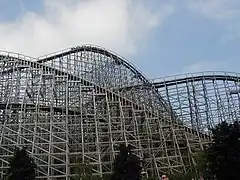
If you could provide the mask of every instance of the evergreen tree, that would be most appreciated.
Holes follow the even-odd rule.
[[[141,178],[141,172],[142,168],[141,167],[141,162],[139,158],[136,155],[132,154],[130,147],[126,147],[126,145],[125,144],[121,144],[119,147],[120,152],[119,153],[116,157],[114,164],[114,171],[111,179],[114,180],[140,180]]]
[[[27,153],[26,149],[21,149],[17,148],[12,159],[10,161],[10,166],[7,172],[7,179],[10,180],[35,180],[36,172],[36,165],[33,160]]]
[[[233,124],[229,124],[225,122],[220,123],[222,124],[217,125],[215,129],[212,130],[213,136],[213,142],[207,150],[207,156],[209,163],[209,169],[211,174],[215,175],[215,177],[219,180],[231,179],[235,180],[239,179],[239,172],[238,172],[240,168],[240,131],[239,124],[240,123],[236,122]]]

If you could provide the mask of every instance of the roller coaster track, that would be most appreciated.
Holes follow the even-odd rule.
[[[74,53],[86,51],[87,52],[92,52],[97,53],[110,57],[114,60],[116,64],[122,65],[131,71],[135,76],[141,80],[143,85],[147,84],[149,85],[151,84],[149,80],[135,67],[129,62],[123,58],[118,55],[117,55],[110,51],[99,47],[89,46],[85,45],[87,46],[79,46],[64,50],[58,53],[47,55],[42,57],[38,57],[35,62],[40,63],[38,64],[43,64],[47,62],[51,61],[57,58],[63,57]],[[166,110],[170,109],[169,108],[165,101],[160,95],[155,88],[149,86],[153,92],[154,90],[155,92],[155,93],[158,98],[160,103],[162,103],[162,104],[165,109]],[[4,74],[7,73],[11,73],[15,70],[17,70],[13,68],[11,68],[7,70],[0,73]],[[27,68],[25,67],[21,67],[17,69],[21,69],[20,70]],[[53,69],[55,68],[50,68]],[[60,69],[59,72],[61,71]]]
[[[48,55],[45,57],[39,57],[37,61],[39,63],[43,63],[65,56],[75,53],[83,51],[87,51],[97,53],[110,57],[116,61],[116,63],[124,65],[124,66],[136,75],[145,83],[149,83],[149,80],[138,70],[131,64],[121,57],[120,56],[113,53],[108,50],[102,49],[104,48],[89,46],[79,46],[75,47],[70,49],[71,50],[67,49],[67,50],[60,53],[52,54]]]
[[[182,165],[185,169],[185,161],[181,161],[180,157],[186,159],[186,164],[194,159],[190,156],[205,144],[210,141],[210,136],[186,125],[182,120],[163,99],[158,92],[158,88],[128,62],[113,54],[106,50],[96,47],[83,46],[69,49],[58,53],[43,57],[35,58],[26,58],[21,56],[9,55],[0,55],[0,65],[2,68],[0,72],[0,76],[3,76],[2,80],[2,102],[0,102],[0,113],[4,125],[1,125],[3,135],[5,129],[12,129],[7,126],[17,127],[20,122],[18,117],[22,115],[21,113],[33,115],[38,111],[40,116],[39,117],[43,116],[46,123],[51,122],[48,118],[59,117],[65,123],[64,115],[73,115],[75,119],[70,122],[71,133],[64,132],[66,137],[71,139],[72,145],[79,143],[73,139],[82,131],[78,130],[74,123],[79,125],[83,124],[88,126],[88,120],[91,124],[99,122],[105,132],[106,125],[110,125],[109,132],[111,131],[111,122],[108,118],[125,121],[127,117],[132,124],[142,122],[148,129],[144,129],[137,138],[140,144],[130,139],[129,142],[134,144],[139,154],[146,153],[146,166],[151,169],[150,164],[155,162],[155,168],[161,169],[161,163],[166,163],[167,159],[171,159],[171,163],[163,166],[169,168],[182,169]],[[132,81],[121,81],[130,84],[134,82],[139,83],[140,91],[136,90],[138,86],[134,86],[128,91],[123,91],[127,88],[114,88],[119,87],[128,86],[123,83],[118,86],[117,83],[107,84],[95,81],[95,79],[84,75],[79,71],[75,71],[75,61],[80,64],[82,63],[81,59],[77,53],[83,51],[87,51],[107,56],[106,67],[108,67],[108,58],[110,62],[117,69],[119,64],[124,69],[121,73],[126,73],[126,77],[137,78]],[[117,113],[119,108],[122,114],[117,116],[108,114],[103,118],[95,116],[100,112],[102,107],[106,113],[110,113],[109,103],[113,110]],[[75,98],[75,84],[83,84],[83,88],[90,88],[85,95],[81,88]],[[167,153],[164,155],[166,148],[171,148],[171,152],[176,151],[179,153],[174,157]],[[67,100],[71,98],[64,99],[68,92],[72,93],[76,100],[72,101]],[[41,88],[49,85],[52,87],[48,91],[42,90],[46,95],[42,94]],[[82,96],[85,105],[75,105]],[[52,79],[54,84],[59,79],[65,84],[55,84],[51,86]],[[84,69],[82,73],[98,73]],[[121,126],[113,121],[113,128],[117,128]],[[122,135],[115,137],[113,141],[116,143]],[[178,147],[172,150],[172,146],[179,145],[187,147]],[[24,84],[21,91],[17,83]],[[92,108],[100,109],[92,114]],[[55,98],[54,90],[56,90],[56,102],[51,98]],[[19,98],[14,99],[18,93],[22,96]],[[129,138],[137,136],[131,134],[130,130]],[[15,88],[8,91],[8,86]],[[84,61],[85,54],[83,52],[82,60]],[[119,107],[115,109],[115,102]],[[101,134],[101,139],[106,137]],[[94,160],[95,161],[103,162],[103,160]],[[38,89],[38,95],[34,89]],[[75,147],[71,146],[75,153]],[[99,121],[94,121],[95,117]],[[98,128],[98,123],[94,125]],[[190,153],[186,157],[185,153]],[[45,169],[42,174],[46,174]],[[64,174],[66,170],[61,170]],[[69,67],[65,68],[66,63]],[[128,113],[131,115],[122,115]],[[114,154],[114,151],[108,150]],[[80,142],[84,143],[85,139]],[[10,97],[6,96],[10,93]],[[119,117],[123,116],[123,120]],[[28,119],[33,123],[32,119]],[[83,133],[81,137],[85,137]],[[115,143],[111,143],[111,147]],[[104,151],[109,152],[105,148]],[[105,65],[100,64],[105,68]],[[123,132],[127,131],[128,127]],[[143,98],[145,94],[147,97]],[[89,150],[93,155],[94,153]],[[155,156],[158,158],[156,161]],[[60,92],[63,92],[63,96]]]
[[[211,80],[216,80],[229,81],[240,82],[240,77],[238,76],[222,75],[204,75],[200,76],[196,76],[183,78],[171,80],[161,81],[157,82],[153,82],[152,85],[156,88],[161,88],[167,86],[169,86],[177,84],[181,84],[193,81]]]
[[[239,76],[221,75],[204,75],[200,76],[196,76],[183,78],[178,79],[168,80],[165,81],[161,79],[162,80],[158,80],[158,78],[156,83],[154,79],[154,82],[150,83],[148,83],[141,85],[130,86],[121,88],[118,90],[128,90],[134,88],[152,87],[152,86],[157,89],[160,88],[167,87],[165,86],[170,86],[178,84],[182,84],[187,83],[193,81],[211,80],[214,81],[214,80],[231,81],[236,82],[240,82],[240,78]]]
[[[149,83],[148,79],[134,67],[128,62],[119,57],[119,56],[112,53],[107,50],[101,48],[88,46],[81,46],[73,48],[72,48],[69,50],[68,48],[67,50],[60,53],[59,53],[48,55],[44,57],[33,58],[31,59],[35,59],[37,63],[41,64],[55,59],[58,58],[62,57],[75,53],[83,51],[87,51],[97,53],[110,57],[116,61],[116,63],[124,65],[124,66],[132,72],[145,83]],[[1,73],[10,73],[14,71],[14,68],[10,68],[10,69]],[[23,67],[20,69],[24,69],[27,67]],[[2,54],[1,56],[3,57]]]
[[[200,74],[202,75],[196,74],[188,74],[182,75],[186,77],[175,76],[163,78],[156,79],[152,80],[152,83],[147,84],[130,86],[119,89],[120,90],[129,90],[134,88],[139,89],[150,87],[152,87],[152,86],[158,90],[165,91],[166,91],[167,87],[174,86],[182,84],[187,84],[193,82],[197,82],[206,81],[210,82],[219,81],[225,81],[232,82],[238,86],[239,86],[240,80],[240,75],[236,73],[216,72],[204,72]],[[179,115],[173,112],[176,115],[174,116],[178,116]],[[229,91],[229,96],[231,93],[231,91]],[[172,104],[169,101],[170,105]],[[180,107],[175,107],[178,108]]]
[[[57,107],[53,107],[41,105],[38,105],[38,107],[40,110],[50,112],[52,107],[54,112],[65,113],[66,113],[66,109]],[[12,110],[16,108],[17,109],[21,108],[22,104],[18,103],[14,103],[8,104],[4,103],[0,103],[0,109],[8,109],[10,106]],[[36,105],[34,104],[25,104],[24,107],[28,107],[28,109],[33,108],[34,111],[36,107]],[[68,114],[73,115],[77,114],[76,115],[80,114],[80,112],[71,110],[68,110]]]
[[[53,72],[55,75],[66,76],[68,77],[68,80],[73,80],[78,81],[85,86],[90,86],[94,87],[94,88],[99,90],[99,93],[104,92],[110,93],[110,94],[114,96],[118,96],[119,95],[106,89],[90,82],[79,77],[63,71],[53,68],[49,66],[44,65],[37,62],[30,61],[21,59],[16,59],[15,57],[13,58],[19,61],[20,61],[21,65],[23,65],[23,67],[19,67],[8,69],[10,70],[0,72],[2,74],[4,74],[13,73],[15,70],[20,69],[20,70],[25,69],[29,67],[31,67],[39,69],[43,69],[43,71],[49,72]],[[119,98],[125,102],[130,102],[134,104],[134,103],[127,99],[122,97]]]
[[[236,84],[236,89],[225,92],[230,94],[228,95],[235,94],[230,92],[239,92],[240,88],[240,74],[236,73],[218,72],[202,72],[201,75],[197,74],[186,74],[168,77],[165,77],[157,79],[152,79],[152,83],[140,85],[133,86],[129,86],[124,88],[119,89],[122,90],[128,90],[133,88],[140,89],[146,87],[152,87],[152,86],[157,89],[159,93],[164,92],[171,86],[178,86],[182,84],[187,84],[189,83],[206,81],[210,82],[219,81],[232,82]],[[173,112],[176,116],[177,116],[177,114]],[[171,106],[171,102],[169,102],[170,104]],[[186,77],[181,77],[184,76]]]
[[[43,63],[54,59],[58,57],[62,57],[64,55],[70,54],[78,51],[78,48],[76,48],[66,52],[48,57],[41,59],[40,58],[37,62],[24,59],[20,59],[15,57],[5,56],[5,58],[14,58],[14,59],[19,61],[22,66],[14,68],[11,68],[7,70],[0,72],[1,74],[5,74],[12,73],[18,69],[18,70],[22,70],[27,68],[30,67],[39,69],[43,69],[43,71],[50,72],[54,73],[56,75],[63,76],[67,76],[69,80],[80,81],[80,83],[86,86],[91,86],[99,90],[99,93],[104,92],[113,96],[118,97],[124,102],[129,105],[133,104],[135,108],[140,109],[142,109],[142,107],[134,102],[124,97],[119,96],[116,91],[111,91],[107,89],[81,78],[77,76],[46,65],[44,64]],[[197,132],[197,130],[192,129],[182,124],[182,125],[177,122],[176,126],[183,126],[186,132],[192,133],[196,135],[199,133],[200,137],[203,139],[209,139],[209,136],[200,132]],[[144,87],[147,83],[147,85],[153,87],[149,81],[142,76],[142,78],[144,78],[145,85],[141,85]],[[140,73],[135,69],[131,66],[129,66],[132,70],[132,71],[138,73],[140,76]],[[108,56],[111,56],[111,53],[107,53],[107,51],[102,51],[100,52],[108,54]],[[170,111],[169,110],[169,107],[165,106],[166,110]],[[58,108],[54,108],[55,110],[60,111],[60,109]],[[120,59],[116,56],[113,56],[117,59]],[[46,107],[45,107],[46,110],[51,109]],[[95,51],[99,50],[96,47]],[[153,112],[147,111],[151,114]],[[122,62],[126,62],[124,61],[122,60]],[[157,89],[153,89],[154,91]],[[163,98],[158,97],[161,99]],[[171,113],[171,112],[172,111],[168,112]],[[75,112],[70,112],[73,113]],[[76,114],[78,113],[77,111]]]

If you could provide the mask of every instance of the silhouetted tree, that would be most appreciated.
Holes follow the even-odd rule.
[[[102,178],[98,176],[94,176],[92,172],[93,172],[92,167],[92,165],[91,164],[87,162],[83,162],[83,161],[79,159],[77,164],[75,168],[75,172],[77,175],[73,178],[76,180],[101,180]]]
[[[194,166],[189,167],[187,168],[185,173],[176,172],[172,174],[169,174],[168,176],[170,180],[191,180],[195,178],[199,178],[199,177],[196,170]]]
[[[27,153],[26,149],[21,149],[17,148],[15,151],[14,155],[11,159],[10,162],[10,166],[7,172],[7,179],[10,180],[35,180],[36,172],[36,167],[37,167],[33,160]]]
[[[210,173],[215,176],[218,180],[223,180],[230,179],[235,180],[239,179],[240,161],[240,127],[238,122],[234,122],[233,124],[229,124],[225,122],[223,122],[218,125],[212,130],[213,136],[213,141],[209,148],[207,150],[207,157],[209,164],[208,163]]]
[[[195,176],[193,176],[198,178],[202,177],[209,180],[213,179],[212,175],[210,173],[209,166],[209,162],[207,154],[207,151],[205,150],[198,152],[195,157],[196,166],[194,167],[196,171],[195,172]]]
[[[114,171],[111,179],[114,180],[140,180],[141,178],[141,170],[142,170],[140,158],[133,154],[132,153],[130,147],[126,147],[126,145],[124,144],[120,144],[119,148],[120,152],[119,153],[116,157],[114,163]]]

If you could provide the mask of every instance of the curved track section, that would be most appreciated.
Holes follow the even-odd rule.
[[[111,173],[112,169],[112,163],[120,143],[126,143],[132,145],[134,153],[144,159],[144,167],[150,176],[156,176],[160,177],[161,173],[185,171],[187,166],[195,162],[191,155],[198,150],[209,140],[207,136],[183,125],[177,116],[173,116],[173,111],[160,97],[153,85],[149,85],[149,81],[136,70],[119,57],[105,50],[99,48],[85,46],[75,48],[59,53],[53,54],[43,58],[34,58],[6,52],[2,52],[0,56],[0,135],[0,174],[4,174],[8,165],[9,156],[11,156],[15,147],[26,147],[28,151],[34,158],[38,166],[38,179],[68,179],[74,176],[74,168],[79,158],[92,164],[95,174],[101,175]],[[140,86],[142,88],[125,88],[131,85]]]
[[[153,80],[153,85],[157,88],[159,92],[172,108],[174,112],[178,114],[186,125],[194,129],[197,129],[201,132],[209,133],[209,129],[213,127],[220,122],[225,121],[232,122],[240,119],[240,74],[236,73],[218,72],[204,72],[206,73],[185,74],[177,76],[167,77],[162,78]]]
[[[150,101],[155,101],[155,104],[158,104],[165,111],[169,111],[169,108],[161,97],[151,85],[150,81],[135,67],[129,62],[123,58],[118,55],[103,48],[95,46],[87,45],[70,48],[56,53],[54,53],[41,57],[39,57],[37,62],[50,66],[65,72],[69,72],[70,74],[78,76],[100,86],[106,87],[111,90],[124,88],[131,85],[136,86],[141,85],[148,84],[149,86],[139,89],[133,88],[129,91],[121,91],[124,95],[128,95],[132,99],[132,97],[137,95],[138,97],[133,99],[139,101],[143,101],[139,103],[146,103],[150,90],[152,93]],[[143,99],[138,98],[143,97],[147,96]],[[81,61],[78,60],[81,59]]]

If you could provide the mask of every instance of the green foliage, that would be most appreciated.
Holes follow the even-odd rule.
[[[197,153],[196,152],[195,159],[194,157],[196,164],[194,167],[193,165],[187,168],[186,173],[177,173],[171,174],[169,175],[169,179],[178,180],[192,180],[192,178],[196,178],[199,179],[201,177],[205,177],[207,179],[211,179],[211,174],[209,177],[208,163],[207,152],[205,151],[201,151]]]
[[[24,149],[19,149],[17,148],[14,154],[13,158],[11,158],[10,163],[10,167],[7,172],[7,180],[35,180],[36,172],[36,167],[37,167],[32,158],[28,155],[26,150]]]
[[[195,167],[191,166],[193,167],[189,167],[186,172],[187,173],[178,173],[170,174],[169,177],[170,180],[192,180],[192,178],[197,178],[198,176],[197,171],[196,173]]]
[[[136,155],[132,154],[130,148],[123,144],[121,144],[119,148],[120,152],[116,157],[114,164],[114,171],[111,179],[114,180],[140,180],[141,178],[141,171],[142,169],[140,160]]]
[[[82,162],[80,161],[75,168],[75,172],[77,175],[73,178],[76,180],[101,180],[102,178],[98,176],[94,176],[92,173],[92,168],[91,164],[90,164],[86,162]]]
[[[143,178],[143,180],[158,180],[158,178],[153,177],[145,178],[147,177]]]
[[[206,179],[210,179],[208,180],[212,179],[212,174],[210,172],[209,167],[209,163],[208,154],[206,150],[204,150],[199,152],[198,152],[195,157],[196,165],[195,167],[194,167],[197,173],[195,177],[204,177]]]
[[[217,125],[215,129],[212,130],[213,136],[213,142],[209,148],[207,150],[207,157],[209,162],[208,164],[209,170],[212,175],[215,175],[218,180],[233,179],[239,179],[238,171],[240,168],[240,131],[239,124],[240,123],[236,122],[233,124],[229,124],[225,122],[220,123],[222,124]]]
[[[175,174],[170,174],[169,177],[169,179],[174,180],[185,180],[186,176],[185,174],[181,173],[173,173]]]
[[[230,179],[239,179],[238,171],[240,168],[240,127],[237,121],[233,124],[229,124],[225,122],[222,122],[215,127],[212,131],[213,137],[213,141],[207,149],[196,154],[195,158],[196,162],[196,167],[190,167],[185,174],[175,174],[170,176],[170,179],[179,180],[189,180],[194,177],[199,179],[199,176],[204,177],[204,179],[212,180],[215,179],[221,180]]]
[[[103,176],[102,180],[111,180],[112,175],[110,174],[107,174],[103,175]]]

